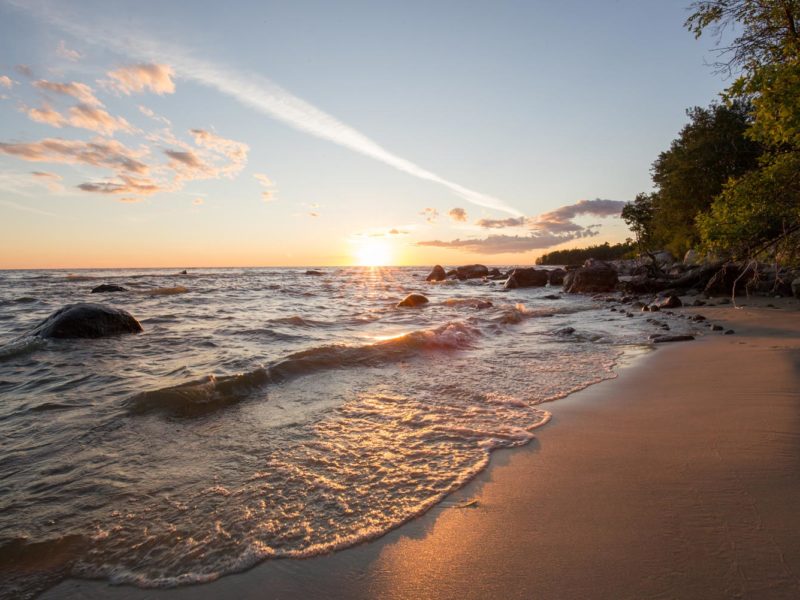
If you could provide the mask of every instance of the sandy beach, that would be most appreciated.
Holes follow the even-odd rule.
[[[707,334],[696,342],[667,345],[621,365],[618,377],[546,406],[554,414],[551,423],[537,432],[537,439],[525,448],[496,452],[489,469],[438,507],[376,541],[312,560],[277,560],[206,585],[164,590],[145,590],[69,579],[44,594],[42,598],[393,598],[800,598],[800,410],[800,315],[797,300],[743,299],[744,308],[720,306],[681,310],[686,314],[699,313],[736,331],[735,335]]]

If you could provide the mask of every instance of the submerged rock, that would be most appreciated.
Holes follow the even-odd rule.
[[[317,270],[308,270],[304,273],[307,275],[314,276],[323,276],[324,272]]]
[[[430,274],[426,277],[426,281],[441,281],[445,280],[447,275],[445,271],[441,265],[435,265],[432,270]]]
[[[413,307],[420,306],[429,302],[428,298],[421,294],[413,293],[405,297],[402,301],[397,304],[397,307]]]
[[[128,290],[125,287],[113,284],[101,284],[91,290],[91,293],[104,293],[123,292]]]
[[[46,338],[95,338],[106,337],[130,333],[138,333],[143,330],[139,322],[129,313],[123,310],[98,304],[86,303],[80,303],[65,306],[53,313],[31,331],[31,335]]]

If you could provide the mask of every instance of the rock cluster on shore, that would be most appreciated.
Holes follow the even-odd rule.
[[[562,285],[565,292],[590,294],[617,291],[630,294],[664,294],[657,304],[650,304],[650,311],[675,307],[679,294],[702,295],[707,297],[757,293],[800,298],[800,271],[781,270],[772,265],[701,259],[696,251],[688,251],[683,261],[677,261],[667,252],[656,252],[649,257],[625,260],[605,261],[590,259],[580,266],[549,269],[530,267],[517,267],[504,272],[497,268],[490,268],[479,264],[467,265],[448,270],[437,264],[426,278],[427,282],[478,279],[503,282],[504,289]],[[696,299],[694,305],[702,305],[702,300]]]

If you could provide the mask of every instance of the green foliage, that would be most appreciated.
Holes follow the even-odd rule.
[[[800,0],[713,0],[693,3],[694,12],[685,24],[698,37],[708,29],[720,36],[727,30],[736,32],[736,37],[719,50],[720,56],[728,60],[717,65],[738,72],[739,76],[725,94],[730,103],[745,100],[750,103],[752,120],[747,132],[748,138],[762,145],[764,152],[755,168],[730,179],[705,213],[699,215],[696,221],[705,246],[711,250],[729,252],[739,258],[769,255],[786,260],[796,260],[800,240],[800,129]]]
[[[797,56],[800,46],[800,37],[797,32],[800,19],[800,0],[704,0],[693,2],[689,9],[693,11],[684,25],[698,38],[708,31],[717,38],[719,61],[716,66],[720,70],[731,72],[742,71],[745,79],[761,66],[778,63],[793,54]],[[721,43],[723,36],[736,31],[736,37],[730,42]]]
[[[635,249],[635,245],[628,240],[624,243],[609,245],[607,241],[605,244],[591,246],[584,248],[577,248],[553,251],[542,255],[536,259],[536,265],[569,265],[580,264],[591,257],[600,260],[615,260],[623,258],[633,253]]]
[[[740,259],[767,254],[776,254],[785,260],[794,260],[797,249],[797,237],[795,233],[800,232],[800,153],[792,152],[770,159],[769,164],[730,182],[715,201],[708,212],[699,216],[697,221],[707,249],[716,252],[731,252],[734,258]]]
[[[756,167],[762,146],[745,135],[750,124],[750,105],[744,101],[737,101],[727,105],[712,104],[709,108],[695,107],[686,111],[691,122],[684,126],[668,150],[662,152],[653,164],[652,178],[657,191],[649,196],[640,194],[623,216],[635,234],[642,250],[664,248],[679,256],[698,244],[700,236],[695,223],[697,215],[708,209],[730,178],[739,176]]]
[[[800,58],[782,63],[764,66],[758,69],[746,83],[740,82],[731,92],[753,94],[754,121],[748,133],[751,137],[778,152],[792,148],[800,148]]]
[[[641,193],[636,196],[633,202],[626,204],[621,213],[622,218],[636,237],[636,242],[640,253],[652,249],[653,235],[654,203],[656,199],[656,194],[649,194]]]

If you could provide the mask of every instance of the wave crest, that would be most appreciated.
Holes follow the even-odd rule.
[[[180,417],[200,416],[246,399],[255,390],[268,384],[274,384],[336,368],[369,367],[410,358],[421,352],[466,349],[471,348],[479,335],[478,330],[460,322],[453,322],[434,329],[417,331],[372,344],[361,346],[347,346],[337,345],[321,346],[294,353],[268,366],[245,373],[218,377],[210,375],[198,380],[156,390],[141,392],[131,397],[126,403],[128,410],[135,414],[161,412]]]

